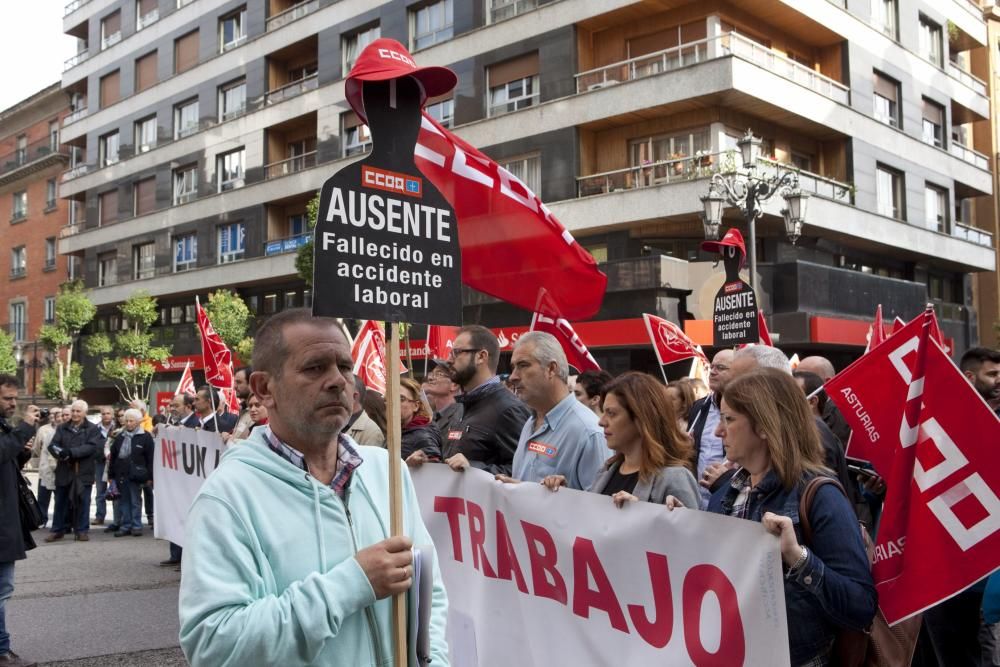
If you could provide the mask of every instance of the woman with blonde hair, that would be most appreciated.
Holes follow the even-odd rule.
[[[606,385],[602,402],[603,414],[598,424],[603,428],[608,447],[616,453],[607,462],[588,491],[610,496],[618,508],[627,502],[643,501],[662,504],[669,495],[678,498],[692,507],[698,507],[698,485],[691,471],[691,444],[678,423],[677,417],[662,384],[645,373],[627,372]],[[562,475],[550,475],[541,482],[552,491],[566,484]]]
[[[759,369],[729,382],[722,394],[719,426],[714,433],[723,440],[727,459],[739,467],[731,480],[712,495],[707,511],[762,523],[765,529],[780,538],[780,551],[785,571],[784,587],[792,665],[829,665],[835,636],[840,628],[863,631],[870,626],[877,609],[877,597],[858,522],[842,488],[831,482],[818,487],[808,508],[800,508],[801,495],[809,482],[818,476],[833,476],[823,464],[823,454],[814,420],[804,394],[790,374],[775,369]],[[806,512],[812,535],[804,546],[800,509]],[[668,498],[667,507],[677,506],[676,500]]]
[[[412,464],[418,464],[416,459],[420,459],[419,463],[441,460],[441,437],[438,431],[431,423],[432,412],[422,393],[420,383],[410,378],[400,378],[400,416],[402,428],[401,447],[402,459],[407,460],[416,453],[415,459],[408,461]]]

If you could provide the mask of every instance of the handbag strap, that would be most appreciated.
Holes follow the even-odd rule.
[[[847,498],[846,492],[838,480],[822,475],[817,475],[808,482],[800,495],[799,510],[799,522],[805,544],[808,545],[812,542],[812,530],[810,518],[811,507],[815,495],[822,486],[829,484],[835,485]]]

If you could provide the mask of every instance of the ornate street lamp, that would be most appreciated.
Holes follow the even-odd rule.
[[[787,206],[782,211],[786,233],[793,244],[799,239],[806,214],[808,194],[803,192],[799,185],[798,170],[779,167],[773,176],[758,174],[757,167],[761,152],[762,141],[748,129],[743,138],[737,142],[743,162],[743,167],[727,174],[715,173],[710,181],[708,193],[700,198],[704,209],[702,220],[706,239],[718,240],[723,208],[727,205],[738,208],[748,222],[749,240],[750,286],[756,288],[756,219],[763,214],[762,204],[777,193],[781,194]]]

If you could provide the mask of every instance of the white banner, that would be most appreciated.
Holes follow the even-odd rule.
[[[609,497],[565,489],[553,494],[538,484],[504,485],[478,469],[458,474],[443,465],[426,464],[412,473],[425,522],[434,541],[449,599],[448,635],[453,664],[465,667],[548,667],[552,665],[758,665],[772,667],[790,664],[779,543],[757,523],[691,510],[668,511],[662,506],[639,502],[617,510]]]
[[[219,434],[198,429],[171,426],[161,427],[156,438],[154,462],[154,493],[155,499],[154,536],[184,546],[186,517],[192,501],[207,477],[217,466],[225,447]]]

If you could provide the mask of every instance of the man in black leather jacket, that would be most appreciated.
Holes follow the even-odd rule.
[[[55,509],[51,533],[44,541],[51,542],[61,539],[70,529],[75,530],[77,541],[88,541],[91,488],[95,480],[95,460],[99,454],[103,456],[104,439],[99,428],[86,419],[88,405],[85,401],[77,400],[72,403],[69,420],[60,424],[48,447],[49,453],[57,459],[56,476]]]
[[[455,470],[462,470],[471,466],[493,473],[511,474],[512,462],[522,428],[530,414],[528,408],[504,386],[496,374],[499,358],[499,345],[497,339],[489,329],[479,325],[470,325],[460,328],[449,358],[449,370],[453,381],[461,387],[464,393],[455,399],[463,405],[463,416],[458,425],[444,434],[443,455],[445,462]]]

